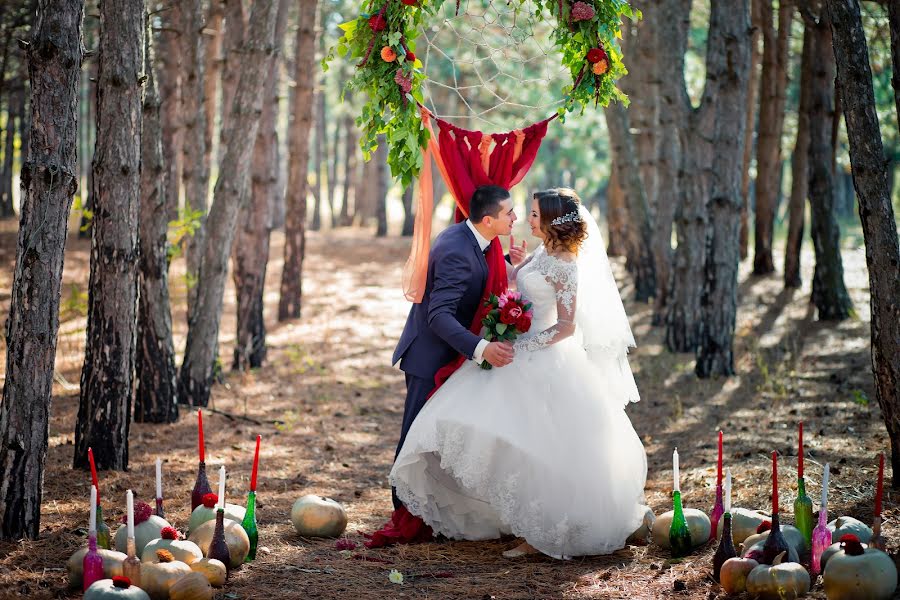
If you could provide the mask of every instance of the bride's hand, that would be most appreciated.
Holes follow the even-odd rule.
[[[510,248],[509,252],[510,262],[513,266],[517,266],[524,261],[527,255],[527,243],[524,239],[519,247],[516,245],[514,236],[510,235]]]

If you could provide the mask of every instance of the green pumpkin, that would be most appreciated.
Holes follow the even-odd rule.
[[[137,557],[141,556],[146,545],[151,541],[161,537],[161,532],[163,528],[171,526],[165,519],[155,515],[151,515],[147,520],[139,524],[136,523],[134,528],[135,544],[135,553]],[[118,529],[115,534],[113,544],[116,550],[127,553],[127,526],[123,524]]]
[[[795,562],[782,563],[785,554],[783,551],[775,560],[772,565],[761,564],[753,569],[748,576],[746,582],[746,590],[753,597],[763,600],[792,600],[804,596],[809,592],[811,584],[810,576],[802,566]]]
[[[710,518],[703,512],[697,509],[685,508],[683,512],[691,537],[692,546],[696,547],[704,544],[708,541],[711,528]],[[657,517],[652,527],[652,541],[658,546],[665,549],[670,549],[669,532],[675,511],[669,511]]]
[[[102,558],[103,564],[103,575],[111,581],[113,577],[122,575],[122,565],[127,556],[123,553],[114,550],[98,549],[98,552]],[[67,561],[67,568],[69,575],[69,583],[71,588],[82,589],[83,581],[83,559],[89,548],[84,547],[75,552]]]
[[[892,559],[882,551],[872,548],[864,548],[862,554],[856,555],[848,554],[845,549],[840,549],[831,556],[824,568],[823,576],[825,593],[828,600],[887,600],[893,597],[898,581],[897,569]]]

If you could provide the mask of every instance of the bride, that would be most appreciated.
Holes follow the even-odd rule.
[[[515,359],[509,366],[485,371],[469,360],[430,399],[414,421],[391,471],[390,480],[406,507],[438,533],[455,539],[486,540],[513,533],[525,542],[503,555],[511,557],[538,552],[557,558],[610,553],[625,546],[626,538],[642,524],[646,453],[623,407],[640,398],[625,354],[634,341],[596,223],[573,190],[562,188],[535,193],[528,220],[533,234],[544,243],[509,275],[526,300],[534,304],[531,330],[514,341]]]

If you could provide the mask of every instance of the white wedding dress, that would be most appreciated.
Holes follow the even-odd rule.
[[[582,261],[568,262],[547,254],[541,247],[515,275],[518,290],[533,304],[533,323],[530,331],[516,340],[514,361],[507,366],[486,371],[468,360],[426,404],[413,423],[391,472],[390,481],[410,512],[421,517],[434,531],[453,539],[491,540],[509,532],[523,538],[542,553],[559,558],[610,553],[625,546],[626,538],[640,526],[644,515],[645,451],[623,407],[639,398],[625,352],[633,343],[620,300],[605,257],[590,266],[598,268],[606,294],[598,293],[590,297],[596,306],[587,306],[578,282]],[[592,219],[594,243],[602,243]],[[599,321],[592,311],[605,311]]]

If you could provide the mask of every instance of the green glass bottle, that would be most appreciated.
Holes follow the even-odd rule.
[[[680,557],[685,556],[690,553],[692,546],[690,532],[685,519],[683,511],[680,491],[675,490],[673,494],[674,513],[669,532],[669,539],[672,551],[673,557]]]
[[[807,550],[811,549],[812,545],[813,515],[813,509],[811,500],[806,494],[804,477],[798,478],[798,495],[794,502],[794,513],[795,525],[802,534],[804,538]]]
[[[98,501],[96,508],[97,532],[96,531],[97,543],[97,547],[108,550],[112,549],[110,545],[111,541],[110,530],[108,526],[103,519],[101,506]]]
[[[250,562],[256,558],[257,547],[258,543],[258,530],[255,509],[256,491],[249,491],[247,499],[245,516],[241,525],[247,534],[250,542],[249,552],[244,562]]]

